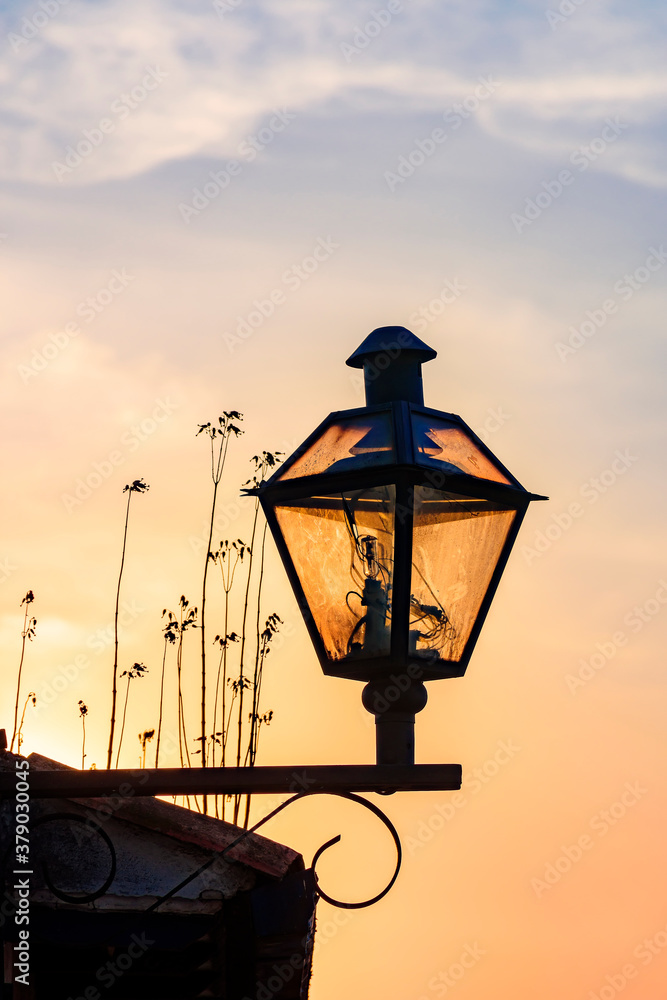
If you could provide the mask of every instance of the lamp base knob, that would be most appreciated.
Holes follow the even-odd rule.
[[[415,743],[414,736],[415,714],[425,707],[427,700],[427,692],[423,682],[412,679],[406,680],[401,686],[400,679],[394,677],[386,681],[371,681],[365,687],[362,694],[362,701],[365,708],[375,716],[376,730],[376,764],[381,765],[415,765]]]

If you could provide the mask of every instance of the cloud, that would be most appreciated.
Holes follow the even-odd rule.
[[[344,12],[332,2],[311,6],[299,0],[274,5],[241,1],[222,13],[212,3],[194,10],[183,2],[148,2],[137,8],[127,0],[67,4],[32,36],[26,20],[5,12],[4,23],[8,50],[0,83],[5,92],[0,123],[0,177],[48,185],[76,186],[132,177],[179,158],[234,156],[242,139],[279,105],[296,112],[331,114],[332,99],[353,112],[393,109],[440,112],[472,93],[481,75],[492,74],[501,83],[496,96],[479,114],[479,123],[490,135],[546,156],[562,155],[592,135],[604,117],[622,112],[636,127],[617,152],[605,158],[603,168],[640,183],[662,185],[665,178],[663,159],[655,134],[667,90],[667,75],[661,61],[659,31],[651,37],[648,23],[627,14],[612,21],[582,6],[559,31],[550,30],[541,7],[527,13],[512,7],[492,14],[486,5],[411,3],[376,32],[368,28],[373,16],[366,4],[348,4]],[[343,45],[356,45],[353,56],[344,57]]]

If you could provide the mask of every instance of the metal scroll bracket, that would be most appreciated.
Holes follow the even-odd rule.
[[[338,796],[354,802],[366,808],[379,818],[389,831],[396,847],[397,857],[395,868],[390,880],[381,892],[367,900],[349,903],[335,899],[321,888],[316,870],[316,865],[323,852],[341,840],[340,834],[326,842],[315,853],[311,866],[314,872],[318,896],[335,907],[347,909],[360,909],[374,904],[384,897],[390,890],[398,877],[402,860],[402,849],[398,834],[393,824],[380,808],[366,799],[352,792],[336,791],[327,792],[319,791],[303,791],[294,795],[270,812],[221,851],[215,852],[206,862],[148,907],[146,912],[155,911],[160,905],[173,896],[212,865],[217,858],[223,858],[237,845],[294,802],[310,796],[324,794]]]

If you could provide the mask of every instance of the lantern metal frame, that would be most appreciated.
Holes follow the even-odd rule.
[[[463,676],[473,652],[530,501],[547,498],[527,491],[472,430],[458,415],[401,400],[331,413],[265,483],[243,492],[259,499],[322,669],[326,675],[368,682],[378,680],[397,670],[405,670],[411,664],[420,671],[420,678],[425,681]],[[276,515],[275,508],[305,498],[326,497],[351,491],[382,486],[395,486],[397,515],[394,526],[394,580],[393,584],[391,646],[389,654],[351,660],[332,660],[328,654]],[[515,514],[459,661],[441,661],[436,667],[409,653],[409,625],[414,505],[414,488],[422,486],[467,498],[489,501]],[[285,474],[332,425],[358,417],[369,417],[377,414],[391,414],[394,448],[394,460],[343,472],[324,472],[285,479]],[[460,429],[509,482],[505,484],[484,479],[461,472],[447,473],[438,468],[436,462],[429,464],[418,460],[414,440],[412,416],[423,416],[447,422]]]

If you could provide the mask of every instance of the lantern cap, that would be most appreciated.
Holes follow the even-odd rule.
[[[410,353],[409,361],[417,361],[421,364],[433,359],[437,356],[437,352],[422,341],[406,328],[399,326],[386,326],[378,328],[371,332],[347,360],[346,365],[356,368],[363,368],[365,360],[374,360],[378,355],[400,352],[401,355]]]
[[[437,356],[436,352],[403,326],[388,326],[375,329],[346,361],[348,367],[363,368],[367,406],[395,401],[405,401],[420,405],[424,403],[421,370],[421,365]]]

